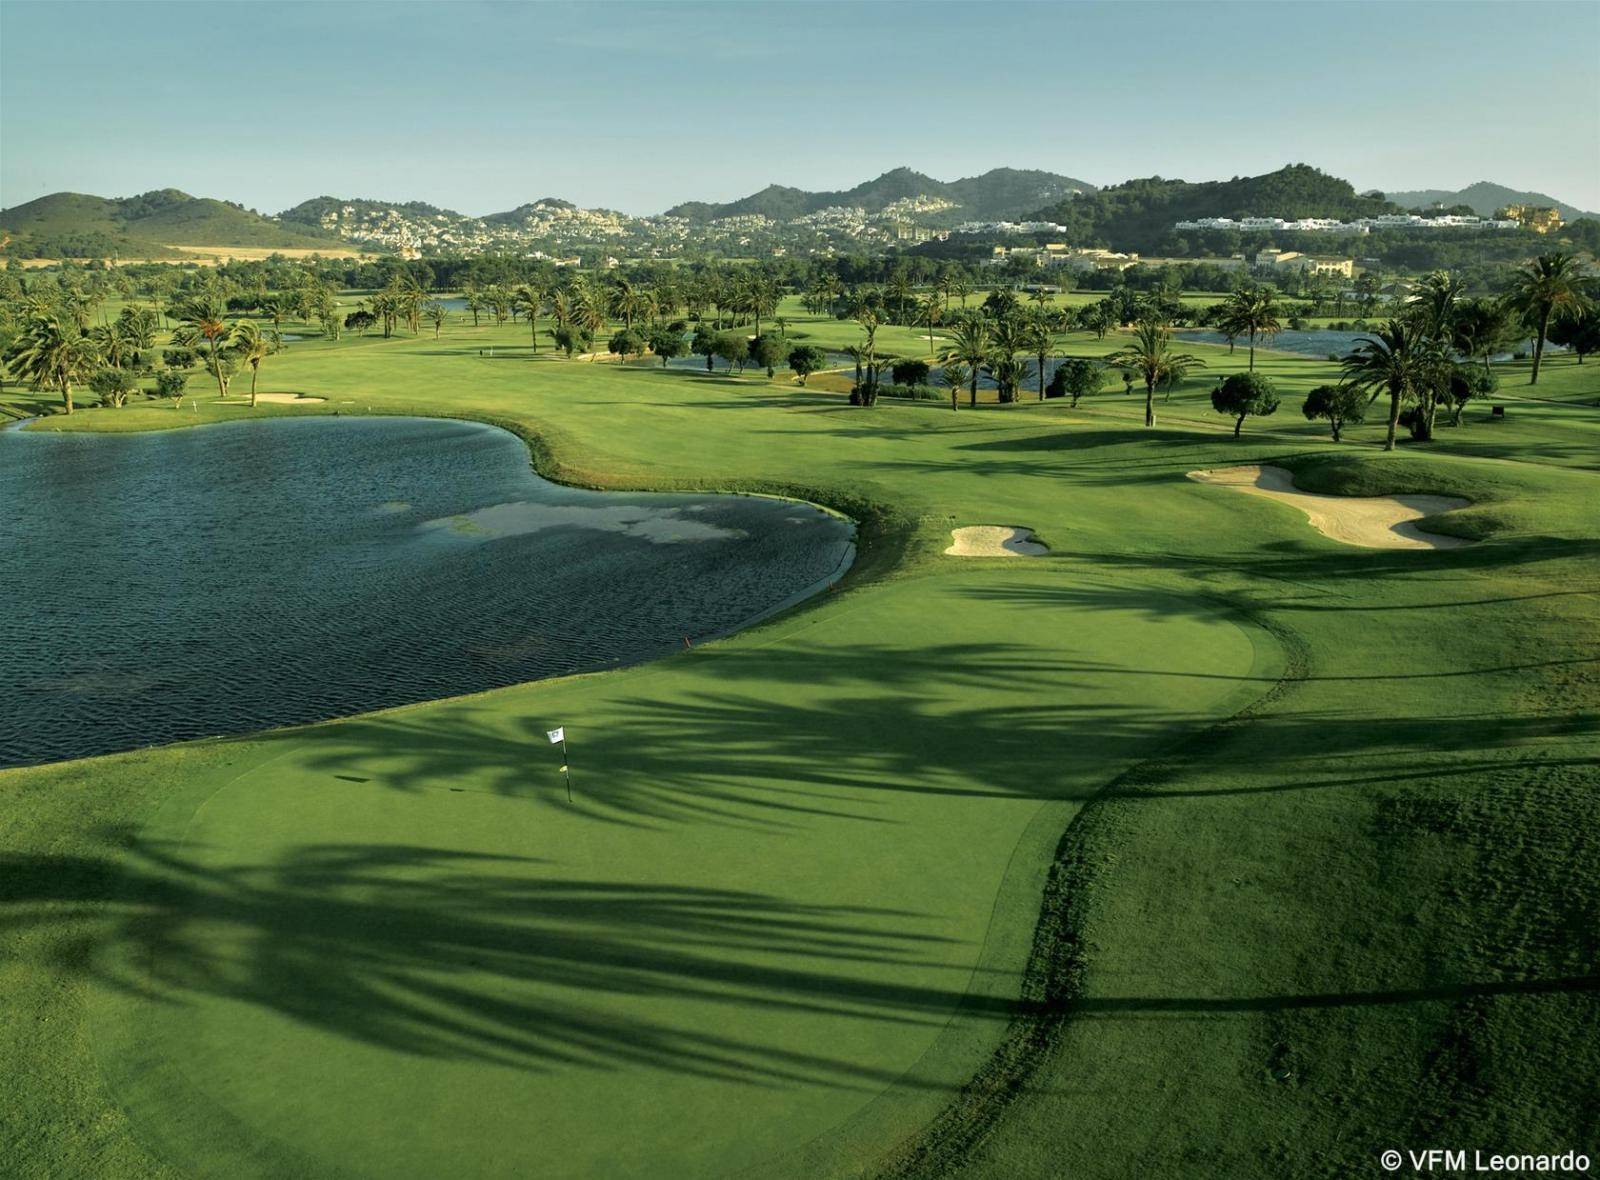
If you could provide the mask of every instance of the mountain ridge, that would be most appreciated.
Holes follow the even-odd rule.
[[[962,220],[1007,220],[1040,205],[1072,195],[1097,191],[1095,185],[1061,174],[1003,167],[953,181],[941,181],[903,165],[848,189],[814,191],[773,184],[743,198],[723,203],[696,201],[683,202],[666,210],[666,215],[701,221],[744,215],[762,215],[781,222],[836,207],[859,207],[875,213],[898,201],[927,197],[951,202],[955,212]]]
[[[55,193],[0,211],[0,230],[11,236],[8,251],[19,256],[52,248],[66,256],[171,257],[183,255],[180,246],[253,247],[302,249],[335,246],[337,239],[317,232],[284,227],[275,220],[231,202],[194,196],[176,188],[163,188],[119,199],[71,192]]]
[[[1500,209],[1512,204],[1524,204],[1556,207],[1566,221],[1584,218],[1600,219],[1600,213],[1584,210],[1540,192],[1514,189],[1488,180],[1480,180],[1460,190],[1434,189],[1399,191],[1385,194],[1390,200],[1406,208],[1439,204],[1444,206],[1467,205],[1480,216],[1489,217]]]

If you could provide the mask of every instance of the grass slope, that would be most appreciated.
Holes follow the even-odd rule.
[[[443,339],[298,343],[263,369],[263,387],[326,395],[325,405],[256,413],[450,413],[496,420],[525,435],[548,472],[591,485],[789,490],[850,510],[863,520],[863,560],[842,592],[740,636],[642,669],[531,685],[316,727],[0,774],[7,1021],[0,1149],[37,1174],[971,1175],[1263,1175],[1367,1169],[1380,1148],[1419,1142],[1574,1145],[1593,1141],[1597,1045],[1595,716],[1600,477],[1582,451],[1589,373],[1556,365],[1540,385],[1575,393],[1506,436],[1474,421],[1433,454],[1330,446],[1291,410],[1235,443],[1195,389],[1176,393],[1152,432],[1118,390],[1075,413],[1055,404],[959,414],[920,404],[861,411],[781,383],[528,357],[522,331],[453,327]],[[1448,553],[1365,552],[1324,540],[1291,508],[1184,480],[1193,467],[1258,460],[1294,466],[1309,487],[1362,494],[1420,488],[1474,501],[1439,525],[1485,540]],[[963,561],[938,555],[955,523],[1030,524],[1053,549],[1039,561]],[[144,429],[245,415],[200,397],[198,413],[150,405],[49,420],[40,427]],[[579,800],[567,807],[538,731],[571,723]],[[1286,384],[1316,384],[1328,366],[1282,355],[1258,358]],[[790,331],[828,340],[844,326],[794,317]]]

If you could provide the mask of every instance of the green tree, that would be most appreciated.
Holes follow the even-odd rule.
[[[1136,326],[1132,343],[1106,356],[1105,363],[1123,368],[1127,375],[1143,380],[1146,392],[1145,427],[1155,426],[1154,392],[1158,387],[1171,385],[1181,380],[1193,368],[1204,367],[1205,361],[1191,354],[1172,351],[1172,332],[1164,325],[1144,321]]]
[[[1580,314],[1592,304],[1589,292],[1590,283],[1583,276],[1580,263],[1573,255],[1558,251],[1540,255],[1515,272],[1507,297],[1508,305],[1520,313],[1535,331],[1535,344],[1529,385],[1537,383],[1548,333],[1553,319]]]
[[[739,330],[732,330],[718,333],[715,340],[715,355],[724,361],[730,371],[736,363],[741,373],[750,353],[749,340],[744,332]]]
[[[1097,393],[1104,387],[1108,374],[1104,366],[1091,359],[1069,356],[1058,365],[1047,391],[1053,396],[1070,396],[1070,408],[1077,408],[1081,397]]]
[[[633,356],[642,355],[646,347],[646,340],[642,334],[630,328],[623,328],[612,335],[608,343],[608,352],[623,359]]]
[[[174,399],[174,409],[180,408],[188,378],[187,374],[180,369],[166,368],[157,373],[156,386],[158,395]]]
[[[1267,416],[1276,412],[1280,403],[1272,384],[1266,377],[1252,372],[1230,374],[1211,391],[1211,401],[1215,411],[1233,417],[1235,422],[1233,434],[1235,438],[1240,437],[1243,422],[1247,416]]]
[[[447,320],[447,311],[442,301],[432,300],[424,305],[424,315],[434,328],[436,341],[439,337],[442,327]]]
[[[1308,421],[1323,419],[1330,423],[1333,441],[1339,442],[1344,425],[1362,422],[1369,398],[1362,390],[1354,386],[1340,383],[1319,385],[1310,390],[1302,406],[1302,413]]]
[[[769,379],[775,376],[775,366],[785,358],[786,346],[781,337],[772,333],[764,333],[756,336],[749,346],[750,355],[756,364],[764,368]]]
[[[1578,364],[1582,364],[1585,356],[1600,350],[1600,315],[1592,303],[1576,314],[1558,318],[1551,324],[1550,339],[1552,343],[1566,347],[1576,355]]]
[[[823,349],[813,345],[800,345],[791,349],[787,358],[788,367],[795,373],[801,386],[806,386],[808,376],[819,370],[826,364],[827,358]]]
[[[120,408],[124,406],[128,398],[137,388],[137,382],[133,374],[124,369],[108,365],[95,371],[89,381],[90,389],[98,395],[102,406]]]
[[[717,334],[712,326],[702,323],[697,326],[692,338],[690,349],[694,354],[705,358],[705,366],[708,373],[713,372],[716,353]]]
[[[664,369],[671,359],[685,355],[688,346],[681,328],[664,325],[659,325],[651,331],[648,340],[649,348],[661,361]]]
[[[1453,325],[1452,344],[1461,354],[1481,360],[1484,371],[1488,373],[1493,355],[1513,350],[1520,335],[1515,313],[1503,302],[1497,299],[1479,298],[1465,300],[1456,309]]]

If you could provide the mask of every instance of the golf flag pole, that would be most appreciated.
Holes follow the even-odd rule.
[[[560,744],[562,753],[562,764],[560,768],[565,780],[569,803],[572,798],[571,789],[570,772],[565,739],[564,726],[546,732],[551,744]]]

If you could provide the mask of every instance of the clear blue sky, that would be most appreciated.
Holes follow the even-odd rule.
[[[0,204],[11,206],[60,189],[119,196],[168,185],[274,212],[316,194],[422,200],[479,215],[548,195],[645,214],[686,199],[731,199],[773,181],[808,188],[846,187],[902,163],[947,180],[1003,165],[1059,171],[1100,185],[1155,174],[1205,180],[1311,162],[1366,189],[1455,188],[1485,178],[1600,210],[1600,3],[1067,3],[527,4],[505,3],[91,3],[0,0]]]

